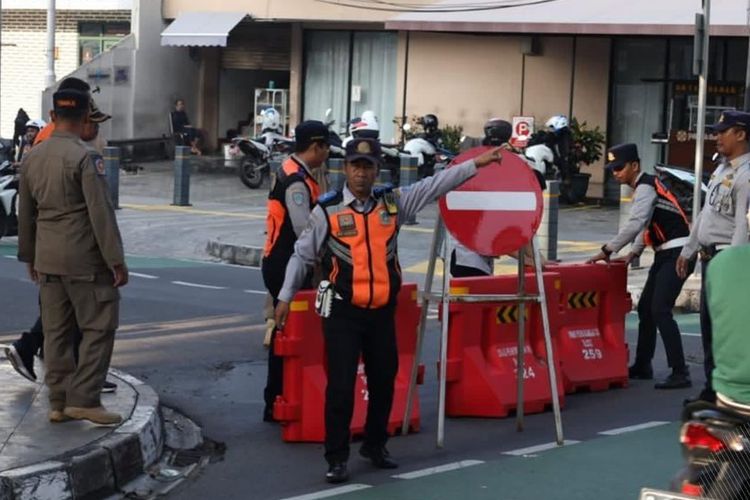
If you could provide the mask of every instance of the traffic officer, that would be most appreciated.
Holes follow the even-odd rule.
[[[625,184],[634,188],[633,203],[627,222],[610,242],[602,246],[601,251],[588,262],[609,260],[610,256],[628,244],[634,242],[630,252],[623,260],[628,263],[641,254],[647,245],[653,247],[655,256],[638,304],[639,332],[635,360],[629,371],[629,378],[649,380],[653,378],[652,360],[655,352],[657,328],[661,335],[671,373],[665,380],[655,384],[655,389],[677,389],[691,386],[689,370],[685,362],[680,330],[672,314],[672,310],[686,278],[678,276],[675,265],[682,248],[687,242],[690,231],[688,218],[676,198],[656,176],[642,172],[636,144],[622,144],[607,150],[607,167],[620,184]]]
[[[120,235],[103,172],[97,170],[80,139],[89,113],[89,94],[78,90],[64,89],[53,95],[53,119],[57,128],[50,138],[31,150],[23,164],[19,192],[19,236],[18,259],[27,264],[31,278],[39,284],[43,324],[45,329],[44,347],[45,381],[49,388],[50,422],[60,422],[70,419],[82,419],[104,425],[120,423],[122,417],[101,407],[100,394],[110,362],[119,313],[119,288],[128,282],[128,274]],[[82,333],[78,365],[74,360],[72,336],[77,321]]]
[[[696,399],[714,402],[716,397],[711,380],[711,375],[714,368],[712,349],[712,328],[705,291],[705,277],[710,260],[725,247],[748,244],[748,226],[745,216],[748,210],[750,186],[750,157],[748,143],[748,131],[750,127],[750,114],[734,110],[722,112],[717,123],[709,128],[716,136],[716,144],[718,152],[724,159],[713,173],[710,180],[705,204],[699,215],[695,219],[690,235],[689,242],[684,247],[677,261],[677,272],[682,278],[689,274],[689,263],[699,251],[702,267],[700,312],[701,334],[704,355],[704,370],[707,384]]]
[[[261,266],[264,283],[272,298],[274,308],[277,303],[288,261],[294,250],[295,242],[304,229],[313,206],[321,193],[313,172],[322,167],[328,157],[330,147],[328,139],[328,129],[321,121],[304,121],[295,128],[295,152],[282,165],[270,189],[267,206],[267,236]],[[271,336],[266,386],[264,392],[265,407],[263,415],[263,421],[273,421],[273,405],[277,396],[281,395],[283,390],[283,358],[275,355],[274,348],[275,331]],[[306,288],[311,288],[311,275],[304,283]]]
[[[309,271],[320,258],[323,274],[333,287],[325,295],[331,298],[329,316],[324,310],[323,328],[328,371],[325,408],[325,457],[329,465],[327,482],[338,483],[348,480],[347,463],[349,455],[350,426],[354,403],[354,390],[360,352],[363,356],[368,384],[368,406],[364,442],[359,452],[379,468],[397,468],[386,449],[388,419],[391,409],[398,362],[394,318],[396,298],[401,285],[401,276],[397,253],[397,238],[401,223],[415,216],[424,206],[472,177],[478,168],[501,160],[501,148],[491,149],[472,160],[400,189],[373,188],[381,162],[381,148],[377,139],[359,138],[351,141],[346,145],[345,184],[342,190],[330,192],[320,198],[318,206],[313,209],[307,227],[295,244],[294,254],[290,260],[276,310],[276,323],[282,330],[289,312],[289,303],[304,282]]]

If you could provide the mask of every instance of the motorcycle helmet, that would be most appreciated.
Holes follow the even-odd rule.
[[[349,131],[351,136],[357,138],[366,138],[379,139],[379,123],[377,117],[373,111],[369,110],[364,112],[361,117],[353,119],[350,123]]]
[[[483,144],[486,145],[499,146],[508,142],[512,135],[512,125],[508,121],[497,118],[493,118],[486,122],[484,126],[484,136]]]
[[[557,132],[568,127],[569,123],[568,118],[564,115],[557,115],[548,119],[544,126],[550,131]]]
[[[46,126],[46,122],[44,120],[38,119],[32,119],[26,122],[26,128],[32,127],[36,128],[40,130]]]
[[[430,134],[434,133],[438,130],[439,126],[438,118],[433,114],[428,114],[423,116],[421,120],[422,125],[424,129],[425,133]]]
[[[279,113],[275,108],[269,107],[262,111],[260,115],[260,118],[263,132],[267,131],[271,131],[276,132],[280,134],[283,133],[283,129],[281,125],[281,117]]]

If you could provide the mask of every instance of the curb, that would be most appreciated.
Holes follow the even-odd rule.
[[[206,252],[210,255],[228,263],[232,264],[255,267],[259,267],[261,263],[263,249],[259,247],[254,247],[224,243],[213,240],[209,240],[206,247]]]
[[[158,460],[164,447],[164,434],[157,393],[137,378],[112,368],[109,373],[134,389],[137,394],[136,404],[129,418],[105,437],[80,448],[68,452],[52,460],[0,472],[0,500],[33,500],[44,499],[69,500],[91,496],[106,496],[144,473],[147,468]]]
[[[696,313],[700,311],[700,289],[701,283],[700,278],[690,277],[685,283],[675,302],[675,308],[683,313]],[[642,293],[643,285],[638,285],[634,286],[628,286],[628,291],[631,295],[633,306],[633,311],[637,311],[638,302]]]

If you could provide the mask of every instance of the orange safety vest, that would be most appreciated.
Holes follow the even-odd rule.
[[[287,188],[296,182],[303,182],[308,189],[310,201],[310,207],[311,211],[319,196],[319,186],[299,161],[290,156],[282,165],[270,190],[267,205],[266,231],[267,237],[264,249],[264,260],[269,261],[263,265],[273,265],[273,272],[280,272],[283,277],[287,263],[293,252],[293,247],[297,238],[288,214],[285,197]]]
[[[646,184],[655,188],[657,195],[657,202],[651,219],[644,233],[644,243],[656,248],[671,240],[689,236],[690,230],[688,218],[673,193],[655,176],[648,174],[643,174],[636,185]]]
[[[373,194],[376,199],[375,207],[364,213],[357,212],[343,202],[343,194],[339,191],[326,196],[319,201],[328,218],[329,232],[324,245],[322,264],[323,273],[333,284],[336,291],[343,299],[356,307],[374,309],[395,304],[397,294],[401,285],[401,269],[397,257],[398,215],[395,202],[385,202],[384,197],[392,196],[390,189],[378,189]]]
[[[35,138],[33,144],[34,146],[42,142],[47,139],[51,136],[55,129],[55,123],[51,122],[41,129]]]

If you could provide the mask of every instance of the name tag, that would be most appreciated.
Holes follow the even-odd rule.
[[[339,227],[339,231],[336,235],[340,237],[349,236],[357,236],[357,230],[356,225],[353,214],[340,214],[337,216],[337,220]]]

